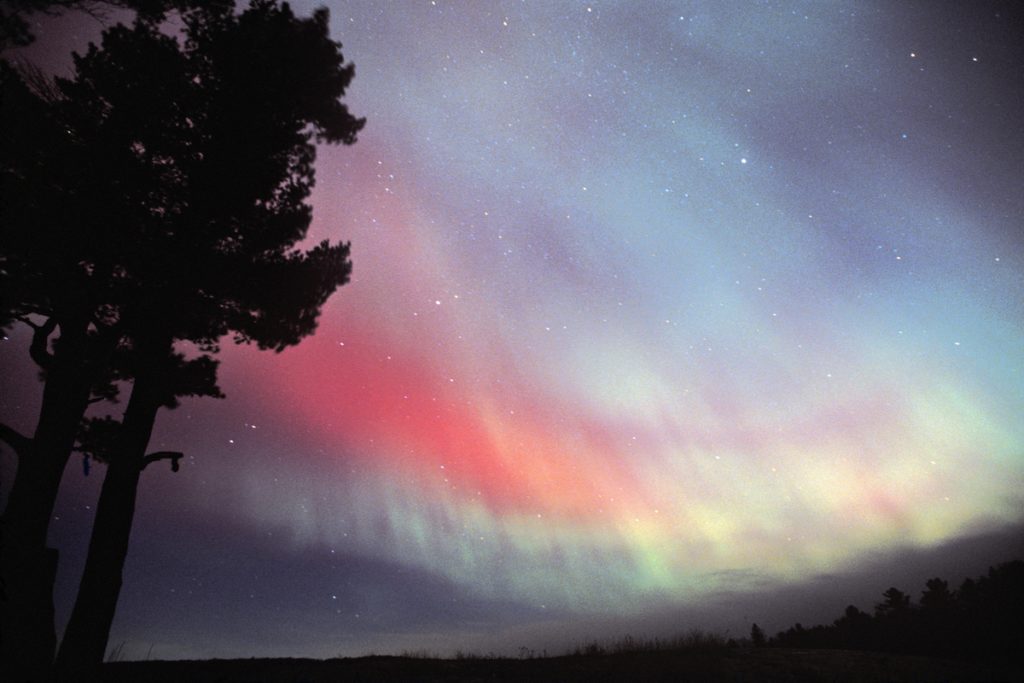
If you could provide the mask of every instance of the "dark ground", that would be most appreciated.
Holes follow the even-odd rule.
[[[712,652],[657,652],[522,659],[488,658],[436,659],[375,656],[335,660],[277,659],[121,662],[105,664],[103,680],[110,683],[145,681],[155,683],[186,681],[190,683],[324,683],[330,681],[386,682],[391,681],[443,682],[468,681],[721,681],[738,682],[829,681],[1024,681],[1024,661],[978,663],[855,651],[739,648]]]

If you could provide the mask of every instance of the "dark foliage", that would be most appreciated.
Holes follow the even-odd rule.
[[[990,659],[1019,656],[1020,644],[1024,639],[1024,561],[1018,560],[990,568],[987,574],[976,579],[966,579],[957,590],[951,592],[947,582],[939,578],[928,579],[918,605],[911,603],[910,596],[895,588],[890,588],[883,593],[884,600],[876,606],[874,617],[851,605],[830,625],[819,625],[809,628],[797,624],[772,638],[768,643],[774,647],[846,649]]]

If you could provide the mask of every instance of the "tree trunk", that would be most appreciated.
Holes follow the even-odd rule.
[[[92,383],[84,364],[87,342],[84,324],[77,329],[70,325],[61,327],[61,339],[47,374],[39,420],[30,446],[21,454],[0,529],[0,571],[3,591],[0,597],[0,657],[7,681],[45,680],[52,664],[56,640],[53,618],[53,587],[57,563],[57,551],[46,547],[47,533],[63,471],[71,453],[79,423],[87,407]]]
[[[157,412],[164,398],[162,373],[157,369],[158,362],[151,365],[143,363],[134,383],[115,450],[110,459],[100,494],[86,561],[75,604],[57,656],[56,667],[58,681],[85,681],[97,678],[103,661],[122,583],[123,566],[126,558],[135,508],[138,480],[145,463],[145,453],[154,425]]]
[[[86,562],[74,607],[57,655],[56,668],[59,681],[85,681],[94,679],[103,661],[122,583],[122,572],[133,520],[140,469],[137,462],[118,459],[108,466],[99,500]]]

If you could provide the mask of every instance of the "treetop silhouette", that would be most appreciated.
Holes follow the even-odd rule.
[[[876,604],[875,609],[876,615],[882,616],[896,614],[906,610],[910,608],[910,596],[905,594],[900,590],[894,587],[891,587],[883,593],[883,602]]]
[[[940,578],[936,577],[928,580],[926,583],[926,589],[922,593],[920,600],[920,605],[922,609],[931,610],[943,609],[949,606],[952,602],[954,597],[948,586],[948,583]]]
[[[772,638],[768,644],[783,647],[871,650],[988,660],[1019,657],[1020,643],[1024,638],[1024,624],[1019,617],[1024,611],[1024,561],[1016,560],[989,569],[987,574],[976,579],[966,578],[957,590],[951,592],[947,582],[939,578],[928,579],[919,606],[911,604],[910,596],[895,588],[890,588],[883,593],[884,601],[877,605],[874,617],[852,605],[830,626],[821,625],[805,628],[798,624]]]

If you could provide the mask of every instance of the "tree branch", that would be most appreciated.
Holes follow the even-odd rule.
[[[18,320],[33,328],[33,336],[29,351],[31,359],[42,369],[48,369],[52,364],[53,357],[48,351],[48,342],[50,334],[57,328],[57,322],[54,316],[50,316],[41,326],[34,323],[26,317],[19,317]]]
[[[26,437],[4,423],[0,423],[0,438],[8,444],[19,458],[23,456],[28,450],[32,442],[30,438]]]
[[[184,455],[183,453],[171,451],[160,451],[145,455],[140,466],[140,470],[145,469],[145,467],[154,462],[166,459],[171,460],[171,471],[176,473],[179,469],[179,461]]]

